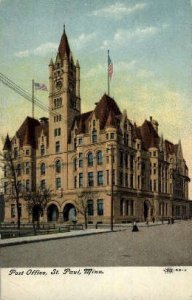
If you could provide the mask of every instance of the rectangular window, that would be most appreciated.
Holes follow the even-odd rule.
[[[74,176],[74,188],[77,188],[77,176]]]
[[[30,154],[30,150],[26,150],[26,155],[28,156]]]
[[[56,189],[62,188],[61,187],[61,179],[62,178],[58,177],[56,179]]]
[[[88,186],[94,186],[94,176],[93,172],[89,172],[88,175]]]
[[[103,201],[103,199],[98,199],[97,202],[97,215],[101,216],[102,215],[104,214]]]
[[[119,172],[119,185],[121,185],[122,187],[123,183],[123,172]]]
[[[62,135],[61,134],[61,128],[58,128],[58,136]]]
[[[106,170],[106,184],[109,185],[109,170]]]
[[[11,204],[11,218],[14,218],[15,216],[15,204]]]
[[[156,156],[156,151],[153,151],[153,156]]]
[[[89,216],[93,216],[94,212],[93,207],[93,200],[88,200],[87,202],[87,206],[88,214]]]
[[[109,138],[109,134],[107,132],[106,137],[107,141]]]
[[[131,154],[130,159],[130,169],[133,170],[134,160],[134,158]]]
[[[83,153],[79,153],[79,167],[83,167]]]
[[[83,143],[83,138],[79,138],[79,145],[82,145]]]
[[[57,136],[57,129],[58,128],[54,129],[54,136]]]
[[[79,173],[79,187],[83,187],[83,173]]]
[[[103,171],[98,171],[97,174],[97,184],[99,185],[103,185]]]
[[[110,139],[114,139],[115,135],[116,134],[112,133],[110,135]]]
[[[26,180],[26,191],[29,191],[30,189],[30,180]]]
[[[26,170],[25,168],[26,172],[27,175],[30,174],[30,163],[28,162],[26,162]]]
[[[60,152],[60,142],[58,140],[55,144],[55,152],[58,153]]]
[[[8,182],[4,182],[4,193],[6,194],[8,191]]]
[[[46,184],[44,178],[42,181],[41,179],[40,186],[41,189],[45,189]]]
[[[129,174],[125,173],[125,186],[128,187],[128,175]]]

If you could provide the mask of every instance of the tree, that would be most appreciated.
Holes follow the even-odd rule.
[[[17,225],[19,230],[20,228],[21,210],[20,206],[21,186],[20,182],[18,179],[18,171],[19,173],[18,165],[16,165],[15,154],[13,150],[12,152],[11,142],[8,135],[7,136],[4,145],[3,149],[3,153],[0,153],[0,160],[1,164],[0,165],[4,172],[6,181],[5,180],[5,185],[9,192],[10,199],[14,199],[15,203],[16,203],[17,217]]]
[[[75,199],[75,204],[77,212],[83,216],[84,218],[85,229],[87,229],[88,225],[88,200],[92,200],[94,196],[94,192],[89,189],[90,190],[85,190],[81,191],[78,195],[78,199],[76,201]]]
[[[46,188],[42,189],[40,189],[36,191],[28,191],[23,194],[23,198],[26,202],[26,206],[28,211],[31,216],[32,214],[32,220],[34,232],[36,232],[35,222],[37,222],[37,228],[38,230],[40,226],[39,221],[40,217],[43,213],[44,210],[51,198],[51,190]]]

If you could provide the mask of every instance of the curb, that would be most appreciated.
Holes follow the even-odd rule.
[[[5,242],[0,241],[0,247],[14,246],[16,245],[32,243],[36,243],[44,241],[46,241],[44,242],[52,240],[65,239],[79,237],[91,235],[102,234],[106,233],[110,233],[112,231],[108,230],[110,231],[93,232],[83,233],[77,235],[61,236],[54,236],[54,237],[50,235],[44,235],[44,239],[42,235],[42,237],[41,239],[23,240],[17,241],[19,240],[10,241],[6,240]],[[16,237],[15,239],[17,239]]]

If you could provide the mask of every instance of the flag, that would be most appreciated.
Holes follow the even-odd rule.
[[[48,90],[46,85],[42,83],[37,83],[35,82],[34,84],[35,90],[47,91]]]
[[[112,78],[113,70],[113,64],[111,59],[109,55],[108,56],[108,75],[110,79]]]

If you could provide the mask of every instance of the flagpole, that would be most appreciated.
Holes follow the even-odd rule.
[[[107,71],[107,75],[108,89],[108,96],[110,96],[110,88],[109,75],[109,51],[108,49],[107,62],[107,66],[108,64]]]
[[[34,118],[34,78],[32,81],[32,118]]]

